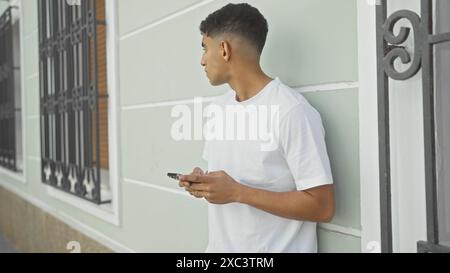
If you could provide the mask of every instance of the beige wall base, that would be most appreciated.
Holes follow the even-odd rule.
[[[76,241],[80,243],[81,251],[86,253],[93,252],[112,252],[112,250],[72,228],[63,222],[30,203],[13,193],[0,186],[0,233],[20,252],[72,252],[72,250],[67,250],[67,244],[72,241]]]

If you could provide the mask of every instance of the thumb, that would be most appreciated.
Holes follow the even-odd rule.
[[[213,172],[209,172],[208,175],[213,176],[217,176],[222,174],[222,171],[211,171]]]

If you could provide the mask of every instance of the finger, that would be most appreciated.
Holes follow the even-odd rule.
[[[179,187],[187,187],[191,186],[191,183],[189,182],[180,181],[179,183]]]
[[[188,190],[191,195],[197,198],[204,198],[204,196],[208,195],[204,192],[200,191]]]
[[[198,167],[196,167],[192,170],[194,171],[190,174],[203,175],[204,175],[204,171],[200,168]]]
[[[180,175],[178,176],[179,182],[179,183],[183,185],[183,186],[187,186],[191,184],[191,182],[185,179],[184,180],[182,176],[184,175]]]
[[[192,195],[193,197],[200,198],[197,194],[196,192],[189,192],[191,196]]]
[[[208,172],[208,174],[206,175],[211,176],[216,176],[221,174],[223,172],[221,171],[211,171],[213,172]]]
[[[206,198],[210,196],[210,193],[205,191],[196,191],[196,195],[199,196],[203,197],[201,198]]]
[[[209,188],[208,185],[207,185],[203,183],[195,183],[190,186],[189,187],[190,190],[197,191],[203,191],[207,192]]]
[[[182,175],[180,176],[180,180],[190,182],[198,183],[203,182],[208,182],[203,178],[206,176],[194,175],[196,174],[192,174],[188,175]]]
[[[203,198],[203,194],[200,192],[195,192],[194,196],[197,198]]]

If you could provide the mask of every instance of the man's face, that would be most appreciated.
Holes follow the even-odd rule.
[[[221,85],[228,82],[228,75],[227,64],[224,58],[224,50],[219,41],[204,34],[202,40],[203,53],[201,61],[201,65],[203,66],[207,76],[210,82],[213,86]]]

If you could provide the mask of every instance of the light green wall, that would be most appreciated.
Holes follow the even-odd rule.
[[[356,7],[355,1],[332,1],[328,0],[288,1],[259,1],[248,1],[259,8],[269,22],[269,32],[267,44],[262,60],[263,66],[270,74],[279,76],[291,86],[357,80]],[[200,66],[201,42],[198,27],[201,20],[212,11],[224,5],[228,1],[215,1],[132,36],[124,35],[120,43],[121,81],[121,90],[126,90],[121,97],[122,106],[143,103],[188,98],[195,96],[208,96],[221,94],[228,87],[211,88],[208,83]],[[121,29],[134,29],[140,26],[139,14],[128,12],[128,8],[119,11],[119,24]],[[162,12],[154,18],[160,18],[166,14]],[[154,81],[151,75],[157,75],[158,80]],[[131,2],[121,3],[128,6]],[[180,6],[176,11],[185,6]]]
[[[350,90],[329,91],[306,93],[303,94],[311,104],[320,112],[326,132],[326,142],[334,179],[337,210],[332,223],[335,224],[356,229],[360,229],[360,205],[359,166],[359,132],[358,107],[358,89],[348,89]]]
[[[197,165],[205,167],[206,163],[200,158],[202,143],[198,141],[177,143],[170,138],[170,128],[174,119],[170,117],[171,106],[118,109],[121,128],[120,143],[122,180],[119,188],[122,194],[121,207],[122,227],[116,227],[61,201],[49,197],[44,186],[40,181],[40,162],[35,159],[40,156],[39,142],[38,97],[38,78],[34,75],[38,72],[37,11],[35,0],[23,0],[24,22],[25,92],[27,123],[27,184],[11,183],[26,193],[34,196],[57,210],[74,218],[132,249],[139,251],[203,251],[207,242],[207,223],[206,204],[195,199],[154,188],[123,182],[128,179],[141,181],[155,186],[176,189],[176,183],[165,178],[166,171],[187,171]],[[198,25],[209,13],[224,5],[226,1],[216,1],[196,8],[163,22],[159,21],[199,2],[186,0],[180,1],[118,0],[120,83],[120,105],[126,107],[149,103],[192,98],[196,96],[213,96],[222,94],[228,87],[210,87],[200,66],[201,47]],[[269,21],[269,35],[263,58],[263,68],[273,76],[277,76],[289,85],[294,86],[350,81],[357,81],[356,1],[312,0],[285,0],[279,1],[260,0],[248,2],[259,8]],[[336,186],[337,212],[333,224],[360,230],[359,188],[358,89],[350,89],[309,93],[304,95],[321,113],[327,133],[326,137]],[[319,247],[321,251],[360,251],[360,238],[319,229]],[[0,182],[9,183],[12,179],[0,174]],[[156,22],[153,27],[142,29],[141,27]]]
[[[349,236],[350,235],[345,235],[341,233],[330,231],[319,228],[318,231],[318,248],[321,253],[349,253],[360,252],[360,247],[361,241],[359,237]]]
[[[3,14],[4,10],[6,9],[7,5],[5,2],[0,2],[0,15]]]

